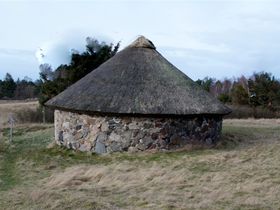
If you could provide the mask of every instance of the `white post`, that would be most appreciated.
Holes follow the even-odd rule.
[[[1,116],[0,117],[0,142],[2,140],[3,134],[3,129],[2,125]]]
[[[45,106],[42,107],[43,120],[43,124],[45,124],[45,120],[46,122],[45,117]]]
[[[8,122],[10,126],[10,130],[9,141],[11,144],[13,137],[13,129],[15,121],[13,115],[11,114],[9,114],[9,117]]]

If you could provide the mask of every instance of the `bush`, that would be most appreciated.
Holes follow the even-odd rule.
[[[237,119],[244,118],[279,118],[280,116],[280,109],[278,109],[274,111],[272,111],[267,108],[260,107],[256,107],[255,109],[249,106],[243,105],[244,106],[238,105],[240,106],[234,105],[227,105],[228,107],[232,109],[232,113],[229,114],[224,117],[230,119],[235,118],[239,118]]]
[[[44,108],[40,107],[36,109],[35,110],[30,108],[14,112],[17,123],[43,123],[43,109]],[[45,122],[49,123],[53,123],[54,121],[54,112],[52,109],[46,108],[45,109]]]
[[[218,98],[221,102],[226,103],[230,103],[231,102],[231,98],[229,94],[223,93],[219,95]]]

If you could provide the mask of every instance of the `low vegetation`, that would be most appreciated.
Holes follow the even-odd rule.
[[[274,111],[267,108],[261,107],[251,107],[248,105],[233,105],[227,104],[227,105],[232,111],[230,114],[225,116],[225,118],[232,119],[246,119],[251,118],[253,117],[258,119],[263,118],[269,118],[267,119],[276,118],[280,118],[280,109],[279,107],[275,110]]]
[[[45,122],[53,122],[54,116],[53,110],[47,108],[43,109],[39,104],[38,100],[34,99],[36,100],[0,100],[0,131],[2,127],[7,127],[8,125],[9,118],[11,117],[15,120],[15,124],[32,123],[42,123],[45,119]]]
[[[6,100],[0,100],[0,128],[7,125],[10,114],[11,115],[16,118],[17,113],[30,112],[34,112],[38,109],[39,105],[38,101],[37,100],[31,101],[13,101],[9,100],[5,101]],[[21,121],[20,123],[22,123]]]
[[[52,145],[53,135],[53,125],[29,124],[16,127],[12,144],[7,143],[8,129],[3,129],[3,137],[0,141],[0,205],[2,209],[277,209],[280,205],[280,152],[280,120],[261,120],[225,120],[221,142],[214,148],[190,148],[185,151],[175,152],[145,153],[122,153],[99,156],[92,154],[71,151]]]

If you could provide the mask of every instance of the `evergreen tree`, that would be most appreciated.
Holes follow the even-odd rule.
[[[48,100],[61,92],[69,86],[77,81],[95,69],[100,65],[110,58],[116,54],[119,48],[119,43],[114,46],[112,44],[108,45],[93,38],[88,37],[86,40],[86,51],[80,54],[75,50],[72,55],[70,65],[62,65],[53,71],[51,70],[51,66],[47,64],[40,65],[40,77],[42,82],[41,87],[41,91],[39,100],[41,104],[45,103]]]
[[[3,97],[12,98],[14,97],[14,92],[16,88],[16,84],[14,80],[11,75],[12,74],[7,73],[4,79],[1,83],[1,90]]]
[[[277,80],[270,74],[266,72],[262,72],[260,73],[255,73],[252,78],[248,80],[250,99],[249,101],[252,106],[261,106],[266,107],[272,109],[274,109],[275,106],[280,104],[280,82]]]
[[[236,83],[236,85],[235,83],[231,92],[231,96],[232,102],[233,104],[242,105],[247,105],[249,102],[249,98],[248,93],[242,85],[238,83]]]
[[[202,80],[199,79],[195,82],[198,84],[201,86],[202,86],[203,89],[209,92],[210,92],[211,87],[213,84],[214,83],[214,79],[212,78],[206,77]]]

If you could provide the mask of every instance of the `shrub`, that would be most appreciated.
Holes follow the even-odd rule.
[[[227,105],[232,109],[232,113],[229,113],[231,114],[225,116],[225,118],[231,118],[229,119],[236,118],[279,118],[280,116],[280,109],[278,109],[274,111],[270,110],[267,108],[260,107],[256,107],[254,108],[249,106],[243,105],[244,106],[238,105],[240,106],[234,105]]]
[[[230,103],[231,101],[231,96],[230,98],[229,94],[223,93],[219,95],[218,98],[221,102],[226,103]]]
[[[22,110],[19,110],[14,113],[17,123],[43,123],[44,114],[43,113],[43,109],[44,108],[40,107],[36,109],[27,108]],[[45,108],[45,122],[50,123],[54,122],[54,111],[48,108]]]

